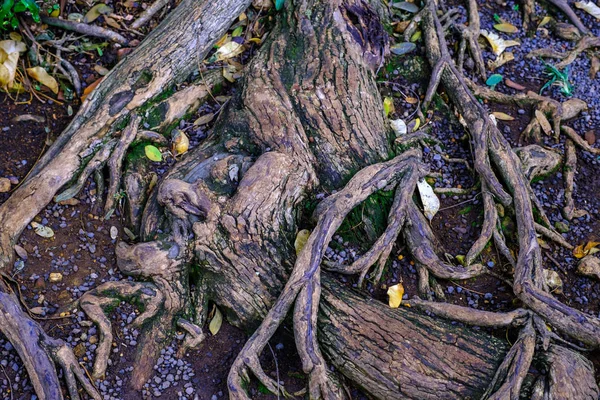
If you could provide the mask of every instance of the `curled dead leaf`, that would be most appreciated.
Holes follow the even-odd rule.
[[[390,308],[398,308],[402,302],[402,300],[404,293],[404,288],[401,282],[397,284],[389,287],[387,291],[387,294],[389,298],[389,304]]]
[[[34,79],[50,89],[53,93],[58,94],[58,83],[54,77],[50,76],[47,72],[43,67],[38,66],[26,69],[28,75]]]

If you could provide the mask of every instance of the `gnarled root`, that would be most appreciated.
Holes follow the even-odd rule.
[[[53,339],[46,334],[38,323],[32,320],[22,309],[16,295],[0,280],[0,330],[8,339],[16,350],[28,372],[32,384],[39,398],[45,400],[64,399],[58,377],[55,370],[55,363],[63,370],[69,394],[72,399],[79,399],[78,388],[78,382],[94,400],[100,400],[101,396],[87,377],[69,346],[61,340]]]
[[[259,327],[248,341],[234,362],[228,378],[228,384],[231,399],[249,399],[243,388],[243,381],[249,379],[250,372],[274,393],[285,393],[278,383],[267,376],[260,365],[258,357],[295,301],[294,324],[296,343],[302,362],[304,371],[309,377],[309,398],[339,399],[344,397],[343,391],[331,378],[317,342],[316,321],[321,289],[320,278],[320,265],[328,244],[347,214],[374,192],[390,185],[396,185],[402,176],[413,170],[419,169],[419,152],[410,150],[390,161],[369,166],[358,172],[342,190],[325,199],[315,211],[318,221],[316,226],[298,257],[291,275],[279,297]]]

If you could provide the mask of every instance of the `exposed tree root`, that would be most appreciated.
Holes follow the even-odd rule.
[[[565,52],[559,52],[548,49],[539,49],[531,51],[527,56],[529,58],[534,58],[538,57],[559,59],[560,61],[554,66],[559,69],[562,69],[569,65],[582,53],[590,49],[600,47],[600,37],[596,37],[587,35],[581,38],[577,44],[572,50]]]
[[[328,244],[347,214],[371,194],[390,185],[395,186],[403,175],[419,169],[419,153],[415,151],[408,151],[388,162],[372,165],[358,172],[343,189],[324,200],[315,211],[318,221],[306,244],[298,256],[294,269],[281,294],[259,327],[248,341],[234,362],[228,378],[228,384],[231,399],[250,399],[243,388],[243,381],[248,380],[250,372],[274,393],[284,392],[276,382],[267,376],[260,365],[259,356],[262,351],[285,317],[294,302],[294,324],[296,343],[303,365],[303,370],[309,377],[309,398],[339,399],[345,397],[339,385],[333,382],[318,345],[317,338],[316,320],[321,290],[320,283],[320,265]],[[398,204],[410,204],[399,200]]]
[[[61,340],[53,339],[46,334],[38,323],[33,321],[22,309],[19,301],[4,282],[0,280],[0,324],[2,333],[6,336],[17,352],[29,374],[32,385],[40,399],[45,400],[64,399],[58,377],[55,371],[54,363],[63,370],[69,394],[72,399],[79,399],[78,382],[94,400],[100,400],[101,396],[87,377],[68,345]]]

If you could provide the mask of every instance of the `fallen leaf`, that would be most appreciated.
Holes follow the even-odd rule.
[[[110,229],[110,236],[112,240],[115,240],[118,236],[118,228],[114,226],[111,226]]]
[[[296,255],[298,256],[306,244],[311,233],[308,229],[304,229],[299,231],[297,235],[295,240],[294,245],[296,251]]]
[[[50,238],[54,236],[54,232],[50,227],[42,225],[36,222],[31,222],[31,224],[34,229],[36,234],[42,237],[46,238]]]
[[[505,40],[497,35],[496,33],[485,31],[487,30],[481,30],[481,35],[485,37],[491,46],[493,51],[496,56],[500,56],[504,52],[506,48],[514,46],[518,46],[521,44],[514,40]]]
[[[82,14],[78,13],[71,13],[67,15],[67,20],[79,23],[83,22],[84,18],[85,18]]]
[[[57,272],[58,273],[50,273],[49,276],[49,282],[54,283],[62,281],[63,277],[63,275],[62,274]]]
[[[536,118],[540,125],[542,129],[547,135],[551,135],[552,133],[552,128],[548,120],[544,114],[544,113],[536,109],[535,114]]]
[[[392,98],[390,97],[385,97],[383,102],[384,114],[387,118],[387,116],[394,111],[394,103]]]
[[[98,85],[101,81],[102,81],[103,77],[101,77],[89,85],[85,88],[81,97],[82,102]]]
[[[410,104],[416,104],[420,101],[418,99],[413,97],[407,96],[406,95],[405,100],[406,102]]]
[[[459,263],[459,264],[464,265],[465,261],[465,255],[456,255],[455,258]]]
[[[396,135],[396,137],[399,137],[407,133],[408,129],[406,123],[401,119],[397,119],[395,120],[391,120],[390,123],[391,126]]]
[[[418,181],[417,186],[419,190],[421,201],[423,205],[424,209],[424,215],[431,221],[432,219],[439,210],[440,206],[440,202],[433,189],[425,179],[423,177]]]
[[[21,246],[19,245],[15,245],[14,248],[15,251],[20,258],[26,261],[28,258],[28,254],[26,250]]]
[[[219,48],[216,53],[217,61],[221,61],[229,59],[241,54],[244,50],[244,46],[234,41],[230,41]]]
[[[546,25],[553,20],[552,19],[550,16],[545,16],[541,21],[538,26],[538,28],[542,27]]]
[[[20,54],[27,50],[25,44],[21,42],[13,40],[4,40],[0,42],[0,88],[11,89],[13,88],[16,71]]]
[[[403,42],[394,45],[390,47],[390,51],[392,54],[399,55],[403,55],[411,52],[415,50],[417,46],[413,43],[409,42]]]
[[[127,236],[128,236],[131,241],[135,241],[136,237],[136,236],[129,228],[125,227],[123,227],[123,230]]]
[[[236,27],[232,33],[232,37],[236,37],[241,36],[241,35],[243,32],[243,26],[238,26],[237,29]]]
[[[43,307],[34,307],[28,310],[33,314],[38,315],[43,315],[45,312],[45,308]]]
[[[501,24],[496,24],[492,26],[497,30],[501,32],[508,33],[514,33],[518,32],[518,28],[513,25],[509,23],[499,23]]]
[[[55,78],[49,75],[43,67],[39,66],[26,69],[28,75],[50,89],[53,93],[57,94],[59,90],[58,83]]]
[[[493,88],[503,80],[503,76],[499,74],[492,74],[486,81],[486,85],[491,86],[489,87]]]
[[[200,117],[194,121],[193,125],[196,126],[200,126],[205,125],[212,121],[214,117],[214,113],[209,113]]]
[[[492,71],[496,69],[510,61],[514,60],[514,54],[511,52],[504,52],[494,60],[488,60],[488,65],[490,69]]]
[[[212,319],[209,324],[209,329],[210,331],[213,336],[217,334],[221,327],[222,326],[223,318],[222,314],[219,309],[215,305],[215,309],[214,315]]]
[[[108,74],[109,72],[109,70],[108,69],[104,67],[99,65],[95,65],[94,68],[94,69],[99,75],[104,76]]]
[[[162,155],[159,149],[152,145],[146,145],[144,149],[146,157],[152,161],[158,162],[162,161]]]
[[[411,42],[415,42],[419,40],[421,38],[422,32],[421,30],[417,30],[411,37],[410,40]]]
[[[413,122],[413,123],[408,124],[411,125],[411,132],[413,132],[417,131],[420,126],[421,122],[420,118],[416,118]]]
[[[273,7],[274,4],[273,4],[272,0],[253,0],[252,2],[252,6],[255,8],[259,9],[268,10]]]
[[[85,23],[90,23],[94,21],[99,17],[102,15],[106,15],[112,13],[112,8],[105,4],[100,3],[102,4],[98,4],[93,7],[88,11],[83,19],[84,24]]]
[[[404,32],[410,23],[412,21],[399,21],[395,23],[394,32],[399,33],[404,33]]]
[[[590,146],[594,145],[596,141],[596,136],[593,130],[588,130],[585,134],[585,139]]]
[[[492,112],[492,114],[496,119],[504,121],[510,121],[514,120],[514,117],[502,112]]]
[[[172,151],[174,156],[180,155],[185,153],[188,151],[190,143],[188,136],[184,132],[179,129],[177,129],[172,132]]]
[[[600,20],[600,7],[599,7],[591,1],[586,1],[588,2],[575,2],[574,4],[576,8],[582,9],[591,15]]]
[[[507,86],[517,90],[521,90],[521,91],[526,89],[525,87],[507,78],[504,83]],[[506,54],[508,54],[507,52]],[[511,52],[510,54],[512,54]]]
[[[596,253],[600,251],[597,247],[600,243],[600,242],[589,241],[584,245],[580,245],[576,246],[573,250],[573,255],[577,258],[582,258],[590,254],[592,254]]]
[[[557,272],[552,270],[544,269],[543,273],[546,283],[553,293],[562,293],[563,284],[562,280]]]
[[[397,284],[389,287],[387,291],[387,295],[389,296],[389,304],[390,308],[398,308],[401,304],[404,293],[404,288],[401,282]]]
[[[36,115],[28,114],[22,114],[17,116],[12,119],[12,122],[29,122],[44,123],[45,121],[45,117]]]
[[[403,2],[393,3],[392,5],[393,7],[412,13],[416,13],[419,11],[419,7],[413,3],[411,2],[405,1],[401,1]]]

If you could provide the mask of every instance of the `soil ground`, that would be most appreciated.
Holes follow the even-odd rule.
[[[114,255],[115,240],[129,240],[123,229],[121,210],[105,221],[96,202],[95,183],[91,179],[76,201],[66,204],[50,204],[35,220],[54,229],[54,238],[46,239],[37,236],[29,226],[18,243],[27,251],[27,259],[15,262],[13,276],[21,290],[23,300],[50,334],[68,341],[76,350],[81,362],[90,370],[97,331],[79,311],[62,318],[57,315],[85,291],[105,281],[121,279]],[[137,333],[126,328],[138,311],[128,304],[120,304],[112,313],[115,343],[107,380],[96,382],[108,398],[133,399],[144,397],[216,399],[227,397],[226,378],[229,367],[247,337],[245,333],[225,323],[217,334],[208,338],[200,350],[190,352],[180,361],[174,357],[179,342],[175,340],[166,350],[143,394],[127,390],[127,378],[132,366],[131,348],[135,346]],[[23,179],[48,146],[70,121],[68,106],[76,113],[78,102],[41,102],[34,98],[30,104],[17,104],[13,98],[0,93],[0,176],[14,180],[13,188]],[[432,125],[443,145],[425,148],[426,158],[433,172],[438,172],[435,187],[470,187],[476,182],[465,164],[447,162],[444,156],[463,158],[473,165],[463,128],[443,103],[444,94],[440,92]],[[479,195],[475,191],[467,195],[441,195],[441,209],[431,223],[447,253],[454,256],[465,253],[477,237],[482,220],[482,207]],[[594,156],[578,149],[575,200],[576,208],[588,211],[588,215],[570,222],[563,236],[574,245],[600,240],[600,161]],[[600,317],[600,282],[575,274],[577,261],[569,251],[550,242],[544,253],[546,268],[557,271],[563,282],[562,292],[554,293],[566,304]],[[517,306],[508,282],[487,275],[466,281],[439,281],[448,302],[490,310],[507,310]],[[412,56],[394,56],[380,74],[382,94],[394,96],[396,110],[392,117],[410,120],[416,107],[408,97],[420,98],[424,91],[423,80],[428,74],[415,75],[414,59],[424,54],[418,48]],[[574,45],[540,29],[529,39],[522,30],[512,37],[523,43],[512,49],[516,59],[495,71],[533,91],[539,91],[546,80],[541,60],[526,60],[526,54],[533,49],[548,46],[564,50]],[[587,102],[590,109],[568,124],[582,134],[589,131],[600,136],[600,79],[589,75],[590,59],[584,54],[573,64],[570,72],[575,96]],[[291,391],[303,389],[304,379],[289,326],[280,330],[263,356],[263,365]],[[26,373],[10,344],[0,335],[0,397],[6,399],[35,399]],[[412,261],[400,245],[396,251],[380,285],[367,284],[365,290],[385,303],[387,286],[403,281],[407,299],[417,294],[417,274]],[[564,200],[564,181],[561,170],[533,185],[552,222],[565,222],[560,213]],[[501,129],[515,147],[534,110],[487,103],[489,111],[502,111],[516,118],[512,121],[499,122]],[[71,61],[80,73],[85,86],[101,77],[93,68],[98,61],[109,68],[119,59],[116,50],[107,49],[101,57],[94,53],[74,56]],[[517,3],[509,1],[504,5],[481,1],[482,29],[492,30],[494,13],[520,27],[520,13],[514,10]],[[347,241],[348,232],[341,232],[326,256],[347,263],[364,250]],[[482,253],[482,262],[499,277],[510,278],[510,267],[491,245]],[[189,133],[193,145],[201,141],[206,132],[186,122],[181,127]],[[14,118],[26,114],[44,117],[44,122],[34,121],[14,122]],[[253,399],[276,398],[259,387],[253,387]],[[565,144],[544,136],[544,145],[562,151]],[[197,117],[218,110],[218,105],[211,103],[199,109]],[[564,102],[565,98],[555,87],[544,93]],[[49,282],[50,272],[61,272],[62,282]],[[600,354],[591,353],[599,380]],[[492,332],[513,341],[515,331]],[[578,11],[587,26],[598,26],[591,18]],[[496,90],[512,94],[516,91],[501,83]],[[538,7],[538,15],[551,14],[560,21],[563,17]],[[159,176],[174,159],[155,167]],[[339,277],[349,285],[356,286],[355,277]],[[118,239],[111,239],[111,227],[118,228]],[[10,193],[0,193],[0,204],[6,200]],[[364,397],[357,391],[353,391],[353,398]],[[486,50],[486,61],[494,56]],[[510,236],[512,227],[508,226],[505,233]],[[351,229],[364,230],[359,224]],[[593,32],[600,35],[600,27]]]

